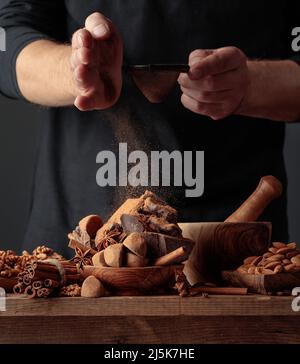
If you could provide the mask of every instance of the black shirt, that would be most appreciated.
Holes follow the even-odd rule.
[[[152,150],[205,150],[205,192],[201,198],[184,198],[183,188],[155,188],[157,192],[178,208],[182,221],[222,221],[253,191],[262,175],[274,174],[286,185],[286,178],[283,157],[284,123],[238,116],[233,116],[217,122],[186,110],[180,103],[180,92],[178,86],[172,91],[167,100],[160,104],[150,104],[135,86],[128,74],[124,74],[124,84],[120,99],[114,107],[106,111],[81,112],[73,107],[46,109],[43,114],[42,129],[37,158],[29,223],[25,241],[26,248],[31,248],[45,242],[63,253],[66,246],[66,235],[77,223],[80,218],[91,213],[97,213],[106,218],[127,196],[141,194],[145,188],[99,187],[96,183],[97,164],[96,155],[103,150],[117,151],[120,142],[127,142],[129,150],[143,150],[148,153]],[[7,51],[0,54],[0,91],[9,97],[22,98],[16,81],[15,62],[20,50],[29,43],[38,39],[53,39],[63,42],[69,42],[73,32],[84,25],[85,18],[94,11],[101,11],[116,24],[123,38],[125,50],[124,62],[131,64],[148,63],[181,62],[186,63],[190,52],[198,48],[215,48],[232,45],[241,48],[249,58],[284,59],[293,57],[291,46],[291,30],[296,26],[300,6],[294,1],[282,1],[272,2],[264,0],[109,0],[41,0],[1,0],[0,11],[0,25],[7,31]],[[271,206],[262,218],[273,221],[274,239],[287,239],[286,194]]]

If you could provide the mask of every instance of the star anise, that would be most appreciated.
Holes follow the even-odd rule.
[[[115,244],[120,243],[125,239],[126,235],[119,224],[114,224],[109,229],[104,232],[104,236],[103,237],[97,245],[98,251],[100,251],[106,248],[111,245]]]
[[[90,253],[90,249],[89,249],[84,252],[79,248],[76,247],[75,250],[75,256],[69,261],[76,263],[76,264],[80,270],[83,266],[88,265],[92,265],[92,261]]]

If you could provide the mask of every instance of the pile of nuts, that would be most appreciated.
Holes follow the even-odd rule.
[[[24,251],[22,255],[23,256],[17,256],[15,252],[11,250],[6,250],[8,251],[0,251],[0,277],[3,278],[7,278],[16,277],[24,268],[27,262],[31,260],[33,258],[32,257],[28,252]]]
[[[52,249],[43,245],[44,246],[39,246],[35,249],[33,250],[32,255],[34,257],[39,260],[45,260],[50,258],[54,259],[63,260],[64,258]],[[24,255],[24,252],[23,253]]]
[[[244,264],[237,269],[238,272],[244,274],[269,275],[281,273],[295,273],[300,272],[300,251],[297,247],[296,243],[293,242],[288,244],[285,244],[281,242],[274,242],[267,252],[260,256],[253,256],[249,257],[244,260]]]
[[[26,263],[34,259],[43,260],[50,258],[63,259],[59,254],[55,253],[52,249],[45,246],[38,246],[31,254],[27,251],[23,251],[21,256],[18,256],[14,251],[10,250],[4,251],[0,251],[0,278],[6,278],[17,277],[18,274],[24,270]]]
[[[64,297],[79,297],[81,294],[81,287],[77,284],[70,284],[72,285],[65,286],[60,289],[59,296]]]

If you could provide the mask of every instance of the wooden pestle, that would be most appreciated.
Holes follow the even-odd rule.
[[[268,205],[275,199],[281,196],[282,192],[282,183],[272,175],[268,176],[262,177],[256,189],[244,203],[231,215],[224,222],[247,222],[256,221],[263,212]]]

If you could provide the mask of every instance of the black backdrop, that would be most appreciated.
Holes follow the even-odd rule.
[[[0,186],[0,226],[1,230],[0,241],[0,249],[14,249],[18,251],[22,240],[27,220],[30,193],[35,152],[39,126],[42,120],[39,120],[39,108],[22,102],[10,100],[0,96],[0,169],[1,173]],[[288,206],[290,233],[291,240],[296,240],[300,246],[300,167],[300,124],[289,124],[287,130],[285,153],[289,181],[288,200]],[[47,214],[47,211],[40,212]]]

